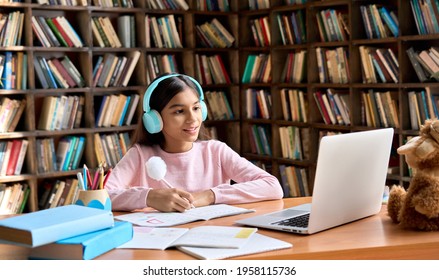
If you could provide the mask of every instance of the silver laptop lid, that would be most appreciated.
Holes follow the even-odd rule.
[[[380,212],[393,136],[393,128],[366,131],[349,133],[323,137],[320,142],[313,193],[311,213],[308,232],[312,233],[349,222]]]

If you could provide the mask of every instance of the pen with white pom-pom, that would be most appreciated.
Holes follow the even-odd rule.
[[[167,172],[167,168],[166,164],[163,159],[157,156],[153,156],[148,159],[145,163],[145,165],[148,176],[155,180],[160,181],[160,180],[164,182],[169,188],[175,188],[164,178]],[[196,207],[192,204],[191,203],[191,208],[195,208]]]

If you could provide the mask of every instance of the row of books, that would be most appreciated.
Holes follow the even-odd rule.
[[[270,8],[270,0],[248,0],[248,5],[250,10],[253,10],[266,9]]]
[[[285,14],[277,14],[276,17],[283,45],[303,44],[307,42],[306,34],[305,21],[305,17],[302,10],[294,11],[289,15]]]
[[[242,78],[242,83],[270,83],[272,78],[271,73],[271,55],[266,53],[262,53],[260,54],[252,54],[248,55],[247,59]]]
[[[27,103],[26,99],[14,99],[6,96],[1,98],[0,103],[0,132],[13,132],[16,128],[23,113]]]
[[[148,79],[148,83],[152,81],[157,77],[165,73],[179,73],[179,67],[176,58],[175,54],[162,54],[164,55],[159,54],[155,55],[147,54],[146,56],[146,60]],[[199,77],[197,77],[200,81]]]
[[[196,77],[198,81],[205,85],[216,84],[230,84],[231,80],[227,71],[224,63],[221,56],[218,54],[213,55],[209,55],[195,54],[195,71]]]
[[[114,167],[120,160],[124,156],[128,149],[131,145],[131,141],[128,132],[122,133],[116,133],[102,134],[94,133],[94,143],[95,153],[97,161],[102,163],[106,167]]]
[[[84,136],[64,136],[59,140],[56,151],[56,170],[61,171],[75,170],[79,167],[80,161],[84,152],[86,139]]]
[[[220,21],[215,18],[213,18],[210,22],[206,22],[202,24],[196,26],[197,35],[203,47],[210,47],[225,48],[233,46],[235,39],[231,33],[222,25]]]
[[[439,23],[438,25],[439,17],[439,0],[410,0],[411,9],[414,17],[417,29],[419,35],[434,34],[439,33]]]
[[[319,74],[319,79],[321,83],[333,83],[344,84],[349,83],[350,79],[350,73],[348,59],[349,54],[345,47],[338,47],[334,49],[330,49],[318,47],[316,49],[316,55]]]
[[[272,104],[271,93],[265,89],[261,89],[248,88],[246,91],[246,103],[247,107],[246,112],[246,117],[249,119],[257,118],[270,119],[271,115],[272,108]]]
[[[134,51],[126,54],[118,56],[112,53],[105,53],[104,55],[100,55],[96,58],[96,62],[93,69],[93,86],[104,87],[126,87],[132,75],[141,55],[140,51]]]
[[[11,185],[2,183],[0,186],[0,215],[19,214],[23,213],[25,207],[27,203],[30,192],[29,186],[25,183],[23,184],[19,183],[15,183]]]
[[[197,6],[197,10],[202,11],[219,11],[226,12],[230,11],[230,7],[229,0],[204,0],[200,1],[196,1]]]
[[[0,46],[3,47],[20,46],[22,41],[23,30],[24,20],[24,13],[19,11],[15,11],[8,13],[0,13]]]
[[[36,36],[43,47],[74,47],[79,48],[84,46],[83,41],[75,30],[69,22],[64,16],[51,17],[37,16],[32,16],[31,19],[32,24],[32,28]]]
[[[271,144],[271,134],[270,127],[265,125],[251,125],[249,129],[248,128],[250,146],[251,150],[252,153],[260,155],[266,155],[270,156],[272,155]]]
[[[285,83],[300,83],[304,80],[305,76],[307,62],[306,60],[307,50],[300,50],[300,51],[288,53],[285,64],[283,70],[281,74],[280,82]]]
[[[308,0],[285,0],[283,1],[285,5],[298,4],[304,4],[308,2]]]
[[[5,89],[16,89],[18,90],[23,89],[27,89],[28,77],[28,72],[26,71],[28,63],[28,55],[23,52],[13,52],[7,51],[3,53],[0,53],[0,78],[1,76],[0,88]]]
[[[36,154],[38,158],[38,173],[45,173],[59,171],[64,171],[77,169],[82,159],[82,156],[84,152],[86,139],[84,136],[72,136],[71,135],[60,138],[56,147],[55,138],[40,138],[36,139]]]
[[[279,134],[280,138],[281,148],[282,157],[285,158],[297,160],[303,160],[304,158],[302,142],[302,137],[307,137],[306,133],[309,131],[305,128],[301,128],[293,126],[281,126],[277,129],[279,129]]]
[[[359,49],[362,68],[362,73],[363,83],[379,83],[377,82],[387,83],[391,82],[398,83],[399,79],[399,64],[393,51],[389,48],[378,48],[366,46],[360,46]]]
[[[346,15],[341,12],[334,9],[324,9],[317,13],[316,12],[316,16],[320,38],[322,42],[327,42],[344,41],[348,39],[349,31],[349,27],[348,27],[345,19]]]
[[[42,88],[46,89],[51,88],[55,89],[60,88],[64,88],[85,87],[85,81],[83,77],[76,67],[69,58],[68,56],[64,56],[59,58],[55,57],[51,58],[46,58],[42,56],[35,56],[34,59],[34,63],[35,71],[39,81]]]
[[[4,141],[0,141],[0,176],[5,176],[20,175],[22,170],[29,142],[27,139],[13,139],[15,140]]]
[[[252,33],[255,46],[260,47],[266,47],[271,45],[271,38],[270,25],[268,15],[263,17],[251,19],[249,20],[250,26]]]
[[[313,94],[316,104],[323,119],[325,124],[350,125],[350,112],[349,110],[350,106],[349,93],[339,90],[336,92],[331,88],[326,89],[326,93],[319,90],[315,91]]]
[[[303,122],[307,122],[308,103],[305,95],[304,91],[299,89],[281,88],[280,92],[282,111],[284,120],[288,121]]]
[[[415,91],[413,90],[408,92],[408,100],[410,119],[411,128],[414,130],[420,130],[421,125],[425,123],[425,120],[430,119],[439,118],[439,113],[438,109],[439,103],[439,96],[432,93],[430,87],[426,87],[426,88],[419,91]]]
[[[113,7],[132,8],[134,7],[133,0],[93,0],[93,5],[97,7],[109,8]],[[86,3],[81,5],[86,6],[87,6],[87,2],[84,0],[80,0],[82,1]],[[52,1],[54,0],[50,0],[48,1]],[[74,0],[70,0],[73,1],[75,1]],[[79,1],[79,0],[75,0],[77,1]],[[67,0],[63,0],[65,1]]]
[[[76,200],[78,193],[80,189],[78,186],[78,179],[74,178],[68,178],[65,180],[54,180],[56,181],[48,180],[43,182],[40,190],[38,205],[40,210],[45,209],[54,208],[60,206],[73,204]]]
[[[136,32],[135,17],[131,15],[122,15],[117,18],[117,29],[119,38],[123,48],[132,48],[136,47]],[[100,43],[99,41],[98,44]]]
[[[50,130],[48,131],[70,129],[81,127],[80,126],[82,119],[84,107],[85,100],[85,96],[76,96],[72,95],[68,96],[62,95],[64,96],[45,96],[42,102],[41,113],[39,117],[38,124],[38,129],[43,130]]]
[[[366,32],[367,37],[370,39],[378,38],[399,37],[399,22],[397,17],[395,13],[392,9],[380,5],[374,4],[368,5],[361,5],[360,8],[361,13],[364,27]]]
[[[362,109],[365,113],[365,125],[373,127],[390,127],[399,128],[398,107],[397,101],[392,97],[391,91],[380,92],[369,89],[367,92],[362,92]]]
[[[88,6],[88,0],[37,0],[37,3],[43,5],[56,5],[73,6]]]
[[[428,49],[420,50],[416,50],[412,47],[406,50],[406,52],[413,67],[420,82],[424,82],[428,80],[432,79],[439,82],[439,47],[432,46]]]
[[[182,33],[182,17],[178,16],[175,18],[173,14],[160,17],[146,15],[145,21],[147,38],[152,37],[152,42],[154,43],[154,47],[159,48],[182,48],[183,46],[182,42],[183,38],[181,37]],[[151,48],[151,40],[148,40],[146,46]]]
[[[103,95],[100,107],[96,117],[96,127],[106,127],[115,126],[130,125],[137,108],[140,97],[138,94],[127,95],[123,94],[115,94],[111,95]]]
[[[204,91],[205,101],[208,109],[208,113],[207,120],[230,120],[234,119],[234,115],[229,102],[226,95],[225,91]]]
[[[122,44],[109,17],[107,16],[103,16],[99,17],[92,17],[91,22],[92,32],[94,41],[97,45],[101,47],[116,48],[121,48]]]
[[[281,181],[284,192],[284,197],[298,197],[311,196],[311,191],[308,185],[308,179],[306,169],[304,168],[293,166],[289,166],[282,164],[278,166],[279,168],[281,176]]]
[[[155,10],[188,10],[189,6],[185,0],[151,0],[146,2],[148,6],[148,8]],[[199,2],[201,1],[196,1]]]

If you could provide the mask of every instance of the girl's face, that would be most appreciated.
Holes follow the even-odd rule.
[[[198,95],[192,88],[186,88],[186,89],[174,96],[170,101],[163,109],[160,113],[163,121],[163,129],[162,131],[165,139],[165,143],[163,149],[168,152],[174,153],[187,151],[191,149],[193,144],[198,138],[200,127],[202,123],[202,119],[201,108]]]

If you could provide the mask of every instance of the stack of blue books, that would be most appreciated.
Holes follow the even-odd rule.
[[[131,223],[114,221],[113,212],[94,208],[76,205],[67,205],[54,208],[47,209],[12,217],[0,220],[0,243],[13,244],[32,248],[29,257],[31,259],[92,259],[119,246],[132,239],[133,235],[133,228]]]

